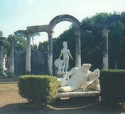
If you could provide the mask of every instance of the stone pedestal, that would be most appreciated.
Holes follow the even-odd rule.
[[[90,91],[86,92],[69,92],[59,93],[57,94],[57,98],[62,98],[60,99],[64,98],[62,99],[67,98],[81,97],[94,97],[99,96],[100,92],[96,91]]]

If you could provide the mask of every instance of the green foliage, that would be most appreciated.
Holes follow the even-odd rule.
[[[58,37],[60,38],[54,39],[53,47],[54,51],[54,60],[58,58],[60,54],[61,50],[63,47],[63,42],[66,41],[68,42],[68,47],[70,51],[73,58],[73,60],[72,61],[68,61],[70,62],[69,65],[70,65],[69,68],[71,68],[75,66],[75,59],[76,45],[75,47],[76,43],[75,44],[76,40],[75,35],[74,28],[70,28],[69,30],[64,31],[64,33],[63,33]]]
[[[98,68],[102,68],[102,48],[101,43],[102,41],[100,33],[97,31],[92,31],[84,30],[86,31],[82,32],[81,41],[81,55],[82,63],[90,63],[92,64],[92,68],[94,69],[98,67]]]
[[[103,102],[114,103],[121,103],[125,101],[125,88],[124,90],[125,84],[125,70],[102,70],[100,76],[101,74],[100,78],[101,92],[101,97]]]
[[[124,43],[125,45],[125,36],[124,38],[125,30],[125,23],[123,23],[119,21],[115,22],[112,22],[109,26],[110,31],[109,36],[109,56],[110,68],[115,68],[116,65],[118,69],[119,67],[120,69],[123,68],[121,69],[125,68],[125,64],[124,60],[125,56],[124,51],[125,47]]]
[[[10,48],[10,44],[8,40],[6,38],[4,41],[4,53],[7,54],[8,54],[8,52]]]
[[[96,15],[92,17],[93,23],[94,24],[101,24],[105,23],[105,22],[108,18],[110,15],[107,13],[97,13]]]
[[[39,50],[45,53],[49,52],[48,51],[48,41],[44,41],[42,44],[40,41],[38,48]]]
[[[21,36],[14,35],[14,42],[16,51],[20,51],[26,49],[26,39]]]
[[[57,78],[53,76],[46,76],[30,75],[25,75],[20,77],[19,78],[18,86],[19,88],[19,93],[22,97],[27,99],[28,101],[32,103],[46,105],[50,103],[54,102],[55,99],[57,95],[58,87]]]
[[[26,39],[25,38],[21,36],[13,35],[14,36],[9,35],[6,40],[5,43],[5,49],[7,54],[9,54],[10,50],[10,41],[12,36],[14,40],[14,44],[15,52],[18,52],[23,50],[26,49]]]
[[[3,32],[1,30],[0,32],[0,37],[4,36],[3,35]]]
[[[122,13],[113,12],[115,13],[99,13],[91,17],[88,17],[82,20],[81,24],[81,28],[87,25],[103,25],[107,27],[110,31],[108,35],[109,35],[108,41],[109,51],[109,68],[112,69],[125,69],[125,59],[124,61],[125,55],[124,51],[125,49],[125,12],[120,12]],[[89,29],[90,30],[81,30],[81,57],[82,63],[91,63],[92,65],[92,69],[98,68],[102,69],[103,65],[102,58],[103,60],[103,50],[102,29],[98,30],[100,29],[93,28],[93,30]],[[71,26],[69,30],[64,31],[58,38],[54,38],[53,41],[53,61],[59,57],[60,52],[63,47],[62,43],[63,41],[67,41],[68,43],[68,47],[70,50],[73,57],[73,58],[72,62],[71,59],[69,65],[69,69],[75,66],[76,42],[75,30],[74,32],[75,27],[73,26]],[[39,33],[29,33],[28,31],[24,30],[19,30],[16,32],[15,33],[14,37],[15,41],[15,52],[19,52],[26,49],[26,37],[30,37],[39,36]],[[32,46],[32,49],[37,49],[44,54],[47,55],[48,51],[48,41],[46,41],[44,42],[39,44],[38,49],[37,46]],[[6,42],[5,45],[5,53],[8,53],[10,48],[8,42]],[[2,35],[2,31],[0,31],[0,36]]]
[[[125,32],[125,23],[122,22],[124,21],[116,20],[112,17],[116,16],[116,13],[112,14],[104,13],[99,13],[94,16],[89,18],[89,17],[86,18],[82,20],[81,26],[85,26],[89,24],[93,25],[106,25],[104,24],[109,23],[106,27],[110,30],[109,35],[109,62],[110,68],[115,68],[117,66],[116,68],[121,68],[125,68],[125,64],[124,60],[125,56],[124,52],[125,46],[125,40],[124,36]],[[102,68],[103,66],[102,62],[103,56],[103,43],[102,34],[102,30],[98,30],[94,29],[92,30],[83,30],[81,33],[81,57],[82,63],[91,63],[92,65],[92,69],[98,68]],[[72,60],[74,61],[70,61],[69,67],[71,68],[75,66],[75,54],[76,52],[75,48],[76,42],[76,37],[74,33],[74,26],[73,26],[68,30],[64,31],[56,40],[55,38],[53,44],[54,56],[53,58],[54,60],[58,58],[61,50],[63,48],[62,43],[63,41],[67,41],[68,43],[68,48],[69,48],[74,59]],[[44,43],[41,43],[40,46],[43,51],[47,52],[47,45],[45,45]],[[120,14],[124,16],[124,13],[122,13]],[[117,65],[116,65],[115,64],[115,60],[117,63]],[[109,20],[110,22],[106,21]],[[120,56],[121,54],[122,56],[122,57]],[[111,18],[112,20],[109,19]],[[47,41],[46,43],[47,44]],[[117,56],[119,57],[116,57]]]

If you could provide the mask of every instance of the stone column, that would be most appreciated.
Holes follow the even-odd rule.
[[[103,29],[102,33],[103,41],[103,69],[108,69],[108,36],[109,30],[107,29]]]
[[[0,37],[0,76],[4,76],[3,61],[4,57],[4,48],[3,37]]]
[[[49,75],[53,75],[53,42],[52,35],[52,31],[49,31],[48,34],[48,71]]]
[[[31,74],[31,39],[28,35],[27,38],[27,42],[26,55],[26,74]]]
[[[76,59],[75,64],[76,67],[80,67],[81,65],[81,34],[80,30],[76,30],[75,32],[76,38],[76,58],[75,61]]]
[[[14,38],[11,34],[10,36],[10,40],[9,38],[10,44],[10,49],[9,62],[9,77],[13,77],[14,75]]]

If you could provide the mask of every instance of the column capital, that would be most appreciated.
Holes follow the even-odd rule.
[[[51,29],[46,32],[49,34],[53,34],[53,29],[52,31]]]
[[[81,31],[79,30],[75,30],[75,33],[76,37],[80,37],[81,33]]]
[[[111,31],[108,29],[103,29],[102,32],[103,37],[104,36],[108,36],[108,33]]]
[[[48,34],[48,39],[51,39],[53,34],[53,31],[52,30],[47,32]]]

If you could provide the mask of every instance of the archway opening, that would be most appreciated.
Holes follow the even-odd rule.
[[[53,38],[55,38],[59,37],[62,33],[70,28],[72,23],[65,21],[59,23],[54,27],[53,32]]]
[[[53,37],[52,32],[55,26],[59,23],[63,21],[67,21],[72,23],[75,27],[76,28],[75,32],[76,38],[76,47],[75,45],[76,49],[75,66],[77,67],[81,66],[81,46],[80,42],[81,43],[80,39],[81,35],[80,26],[80,22],[74,17],[70,15],[65,14],[63,15],[59,15],[52,19],[49,24],[49,32],[48,37],[49,35],[48,39],[49,37],[49,41],[48,56],[49,54],[48,59],[48,67],[50,75],[54,74],[53,73],[53,39],[52,39]]]
[[[69,32],[66,32],[72,28],[72,24],[74,24],[68,21],[62,21],[58,23],[54,26],[53,31],[53,37],[54,39],[55,37],[55,41],[53,38],[53,59],[54,61],[58,58],[59,58],[61,51],[63,48],[63,42],[66,41],[68,46],[68,50],[69,49],[71,54],[73,58],[73,59],[72,61],[70,57],[69,61],[69,65],[68,70],[69,70],[73,67],[75,66],[75,50],[76,52],[75,46],[75,42],[76,38],[74,31],[73,32],[74,34],[69,34]],[[62,56],[61,59],[63,59]],[[57,38],[59,39],[56,39]]]

